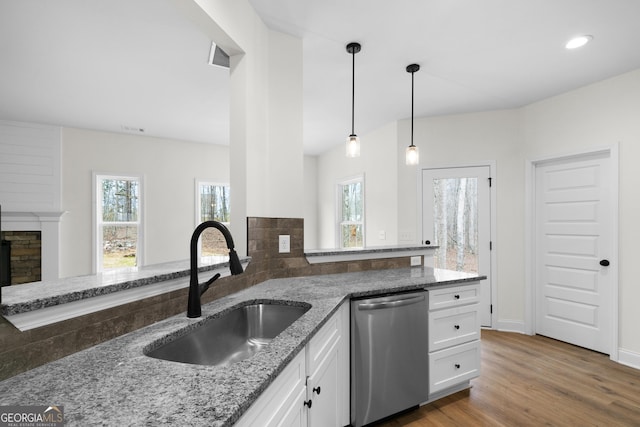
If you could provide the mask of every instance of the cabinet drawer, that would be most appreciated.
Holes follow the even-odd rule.
[[[462,383],[480,375],[480,341],[475,341],[435,352],[429,354],[429,394],[431,394]]]
[[[480,339],[480,322],[478,308],[478,303],[464,306],[429,312],[428,334],[429,340],[429,352],[443,349],[449,347]]]
[[[459,306],[479,302],[480,298],[480,286],[479,282],[474,283],[476,284],[440,289],[428,290],[429,306],[429,310],[439,309]]]
[[[343,310],[338,310],[321,328],[313,337],[307,345],[307,358],[306,362],[307,366],[307,370],[310,374],[314,374],[319,365],[331,350],[335,348],[335,343],[339,341],[342,333],[342,322],[341,322]]]

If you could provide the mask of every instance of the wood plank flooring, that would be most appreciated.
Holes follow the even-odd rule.
[[[530,336],[513,333],[482,330],[482,355],[481,376],[473,380],[471,388],[381,423],[376,427],[482,426],[640,426],[640,371],[611,361],[608,356],[541,336]]]

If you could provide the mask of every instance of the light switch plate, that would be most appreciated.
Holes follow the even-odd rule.
[[[282,253],[289,253],[290,251],[290,235],[279,235],[279,252]]]

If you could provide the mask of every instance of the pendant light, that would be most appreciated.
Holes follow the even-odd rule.
[[[418,147],[414,145],[413,141],[414,127],[414,73],[420,70],[420,66],[417,64],[411,64],[406,67],[407,72],[411,73],[411,79],[412,83],[411,88],[411,144],[407,147],[406,152],[406,165],[419,165],[419,152]]]
[[[351,134],[347,137],[346,144],[346,157],[359,157],[360,153],[360,138],[355,134],[354,127],[354,113],[355,91],[355,54],[361,51],[361,44],[354,42],[347,44],[346,48],[347,52],[352,55],[352,125]]]

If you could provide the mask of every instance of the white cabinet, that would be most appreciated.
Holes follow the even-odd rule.
[[[307,379],[308,427],[317,427],[342,426],[349,424],[349,305],[347,301],[339,309],[310,341],[306,348],[307,362]]]
[[[304,351],[298,354],[285,368],[254,403],[249,408],[236,424],[236,426],[263,426],[267,427],[286,426],[294,426],[299,427],[306,426],[306,414],[302,407],[306,396],[306,380],[305,357]]]
[[[480,376],[480,322],[478,308],[480,297],[480,283],[428,291],[429,305],[429,392],[428,401],[434,400],[467,387],[470,379]]]
[[[349,305],[347,301],[338,310],[313,337],[306,346],[252,405],[236,424],[236,426],[297,426],[319,427],[344,426],[349,424]]]

